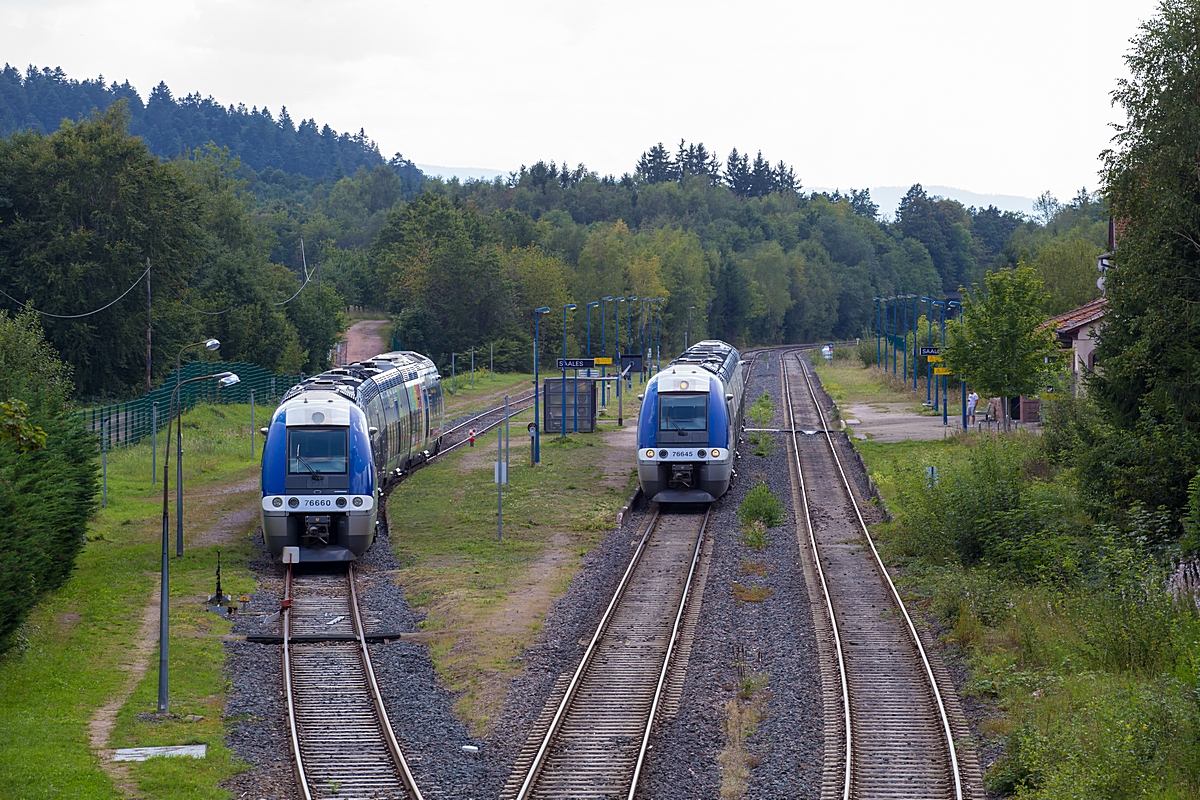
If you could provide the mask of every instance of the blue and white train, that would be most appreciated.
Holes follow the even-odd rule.
[[[410,468],[438,452],[444,424],[444,407],[439,372],[431,360],[415,352],[400,351],[381,354],[370,360],[331,370],[306,380],[289,390],[273,415],[263,448],[261,474],[263,536],[270,553],[281,557],[285,547],[299,548],[300,561],[339,562],[356,560],[374,541],[381,491]]]
[[[734,347],[717,339],[696,343],[649,380],[643,396],[638,426],[638,475],[642,490],[649,501],[663,503],[709,503],[724,494],[731,484],[737,441],[741,430],[745,385],[740,355]]]

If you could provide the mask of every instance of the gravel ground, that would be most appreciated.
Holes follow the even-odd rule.
[[[494,793],[479,793],[477,787],[494,784],[496,779],[478,756],[461,750],[463,745],[479,745],[453,714],[453,697],[439,685],[426,647],[402,641],[369,645],[377,677],[398,739],[425,797],[490,798]],[[251,769],[225,784],[236,798],[271,800],[297,797],[282,692],[281,646],[230,641],[226,646],[228,675],[232,683],[225,715],[234,721],[227,742],[237,755],[251,765]],[[380,537],[356,564],[360,604],[368,632],[414,633],[420,617],[408,607],[401,588],[394,583],[394,571],[399,568],[385,535]],[[264,551],[251,565],[259,579],[259,589],[235,626],[234,634],[279,633],[278,622],[265,623],[265,615],[277,610],[282,596],[284,572]]]
[[[714,544],[704,599],[678,715],[660,726],[639,795],[646,798],[716,798],[720,794],[721,772],[717,759],[726,737],[722,727],[727,716],[726,707],[740,687],[736,662],[744,662],[743,675],[767,681],[765,715],[745,744],[757,764],[751,771],[746,798],[819,797],[824,736],[819,673],[809,600],[798,551],[785,434],[775,434],[774,452],[765,457],[753,455],[753,447],[743,442],[736,486],[714,505],[709,530]],[[788,510],[784,524],[770,531],[771,542],[760,551],[740,544],[736,512],[749,489],[764,480]],[[771,427],[784,428],[785,416],[781,394],[778,356],[758,361],[751,376],[747,404],[769,392],[777,410]],[[741,602],[733,597],[732,584],[770,588],[774,592],[762,602]],[[748,564],[767,571],[764,576],[749,575],[743,567]]]
[[[524,650],[521,656],[525,669],[512,683],[505,705],[495,725],[496,736],[484,746],[480,754],[498,779],[484,796],[497,797],[511,772],[513,764],[527,740],[534,723],[548,701],[560,675],[574,670],[646,527],[650,518],[647,505],[639,496],[639,501],[627,517],[622,527],[609,533],[598,547],[585,557],[580,571],[572,581],[566,593],[552,605],[544,623],[542,640]]]

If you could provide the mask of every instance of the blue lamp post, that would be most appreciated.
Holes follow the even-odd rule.
[[[881,327],[881,315],[882,309],[881,302],[882,298],[878,297],[874,297],[877,312],[876,325],[877,351],[877,369],[881,363],[882,330]]]
[[[932,347],[932,306],[933,300],[929,297],[922,297],[919,299],[928,305],[929,312],[927,318],[927,346]],[[930,382],[932,375],[932,363],[927,359],[926,364],[927,368],[927,372],[926,376],[927,380],[927,397],[925,403],[926,406],[931,405],[931,391]]]
[[[661,319],[662,309],[660,305],[659,313],[656,317],[656,355],[657,363],[656,372],[661,372]],[[665,298],[658,298],[659,303],[665,302]]]
[[[632,331],[632,303],[640,299],[636,296],[627,296],[627,352],[632,352],[633,348]],[[632,388],[632,375],[629,375],[627,388]]]
[[[164,474],[162,520],[159,652],[159,664],[157,709],[160,714],[168,713],[169,695],[169,673],[168,669],[169,651],[169,518],[168,507],[169,483],[170,427],[172,418],[168,417],[166,450],[164,460]],[[221,387],[236,385],[240,380],[236,374],[229,372],[221,372],[213,375],[203,375],[179,382],[171,395],[169,408],[175,409],[177,399],[182,406],[182,400],[179,396],[180,389],[187,384],[216,379]],[[178,428],[181,423],[181,410],[176,420]]]
[[[539,327],[540,315],[550,312],[550,307],[543,307],[534,310],[535,324],[534,358],[535,374],[535,407],[534,434],[532,460],[534,464],[540,463],[540,425],[541,419],[539,415],[539,396],[541,392],[539,377]]]
[[[966,386],[965,381],[961,381],[962,407],[962,424],[964,429],[966,429]],[[948,388],[945,384],[942,389],[945,395],[944,402],[943,421],[944,425],[948,425]],[[952,315],[955,309],[961,309],[961,303],[954,301],[949,301],[946,306]],[[945,320],[943,320],[942,343],[942,347],[945,348]]]
[[[654,312],[659,310],[653,306],[660,302],[661,298],[648,299],[648,310],[653,313],[653,317],[647,317],[646,334],[647,345],[646,348],[651,367],[653,366],[655,358],[655,343],[654,331],[651,325],[657,322],[659,314]]]
[[[591,315],[591,309],[600,305],[599,301],[593,301],[586,304],[587,308],[587,355],[590,359],[592,355],[591,346],[591,323],[590,319]]]
[[[602,317],[601,328],[601,352],[602,356],[606,355],[605,334],[606,336],[606,323],[605,319],[606,313],[606,303],[613,300],[613,296],[609,295],[601,298],[601,313]],[[606,381],[601,380],[601,406],[606,408]],[[606,377],[606,372],[605,365],[601,364],[601,378]]]
[[[908,352],[907,345],[908,323],[907,303],[908,299],[913,299],[912,331],[914,336],[914,361],[912,377],[913,381],[913,391],[917,392],[916,355],[915,349],[917,338],[917,296],[913,295],[906,295],[905,306],[905,361],[907,361],[907,356]]]
[[[577,308],[576,303],[568,303],[563,306],[563,346],[562,355],[563,359],[561,395],[562,399],[562,404],[560,410],[562,417],[562,438],[566,437],[565,414],[565,400],[566,394],[565,390],[567,347],[567,312]]]

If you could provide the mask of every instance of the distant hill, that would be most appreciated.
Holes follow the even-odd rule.
[[[390,162],[407,182],[419,185],[424,178],[417,166],[397,155],[388,162],[361,128],[357,134],[337,132],[310,119],[296,124],[283,107],[277,119],[266,107],[225,106],[196,92],[176,101],[166,83],[159,82],[144,102],[130,82],[106,84],[103,76],[81,81],[69,79],[62,69],[28,67],[25,73],[7,64],[0,73],[0,135],[5,136],[26,128],[48,133],[58,129],[63,119],[78,120],[123,98],[128,102],[131,133],[141,137],[153,153],[167,159],[212,142],[228,148],[255,172],[276,169],[322,181],[353,175],[359,167],[371,168]]]
[[[1034,198],[993,194],[985,194],[944,186],[926,185],[925,190],[930,197],[942,197],[960,202],[966,207],[975,207],[981,210],[993,205],[1000,210],[1018,212],[1032,217]],[[884,187],[870,187],[871,200],[878,205],[881,215],[886,218],[894,218],[900,201],[909,190],[909,186],[888,186]],[[806,187],[807,191],[830,192],[834,190],[823,187]]]

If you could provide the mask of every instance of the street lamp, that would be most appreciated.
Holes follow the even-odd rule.
[[[948,393],[947,376],[943,375],[943,425],[948,426]],[[955,308],[961,309],[961,303],[954,301],[948,301],[946,307],[947,310],[952,316]],[[962,400],[962,407],[965,412],[966,392],[965,382],[961,382]],[[945,349],[945,315],[943,315],[942,326],[942,348]],[[966,428],[965,413],[963,416],[963,427]],[[1007,405],[1008,401],[1005,397],[1005,408],[1007,413]]]
[[[560,410],[562,417],[562,438],[566,438],[565,419],[565,399],[566,395],[565,388],[566,371],[567,347],[567,312],[577,308],[576,303],[568,303],[563,306],[563,345],[562,356],[563,360],[561,394],[562,400]]]
[[[881,297],[874,297],[877,311],[876,326],[877,352],[877,369],[880,365],[881,361],[881,345],[882,341],[881,334]]]
[[[927,317],[927,347],[932,347],[932,317],[933,301],[931,297],[921,297],[920,300],[928,305],[929,313]],[[927,372],[926,379],[927,397],[924,405],[928,406],[931,405],[931,391],[930,382],[932,375],[932,366],[927,356]],[[916,336],[920,332],[915,332],[914,340]]]
[[[655,345],[656,355],[656,372],[661,372],[661,324],[662,308],[660,305],[658,314],[656,317],[656,333],[655,337],[656,341]],[[657,302],[664,303],[665,298],[659,298]]]
[[[657,355],[659,368],[661,365],[661,357],[655,344],[657,337],[653,334],[660,328],[659,324],[661,316],[661,308],[651,309],[658,312],[654,314],[655,332],[651,331],[648,324],[646,336],[652,363]],[[661,303],[665,298],[656,298],[648,301],[650,305]]]
[[[181,429],[177,425],[177,486],[177,557],[181,557],[183,549],[183,505],[182,482],[183,471],[182,460],[182,440]],[[220,346],[221,342],[213,337],[181,347],[177,355],[176,392],[181,385],[181,356],[184,351],[191,348],[202,346],[209,351],[217,351]],[[169,405],[168,410],[169,415],[174,411],[174,407]]]
[[[169,527],[168,498],[170,432],[171,416],[168,421],[166,452],[164,460],[164,480],[162,522],[161,557],[160,622],[160,645],[158,699],[158,713],[165,714],[168,710],[168,684],[169,618]],[[214,375],[191,378],[178,384],[171,396],[172,407],[181,386],[198,381],[216,379],[222,387],[234,385],[240,380],[236,374],[229,372],[222,372]],[[176,424],[181,422],[181,416]]]
[[[535,406],[534,435],[532,459],[533,464],[540,463],[540,432],[539,397],[541,390],[539,378],[539,366],[538,362],[539,346],[539,325],[540,315],[550,312],[550,307],[543,307],[534,310],[535,322],[535,339],[534,343],[535,389]]]
[[[590,319],[591,313],[591,309],[600,305],[600,301],[593,301],[586,304],[587,308],[587,355],[590,359],[592,355],[591,346],[591,324]]]
[[[632,304],[639,299],[637,296],[627,296],[627,352],[632,352],[632,312],[633,308]],[[632,375],[630,375],[627,387],[632,389]]]
[[[601,350],[602,356],[606,355],[605,334],[606,336],[606,323],[605,319],[606,303],[613,300],[613,296],[609,295],[601,298],[601,312],[602,316],[601,331]],[[607,383],[603,379],[606,375],[605,365],[601,364],[601,406],[606,409],[606,389]]]
[[[685,350],[690,349],[690,338],[692,315],[692,311],[697,307],[693,306],[689,306],[688,313],[687,329],[685,339]]]

